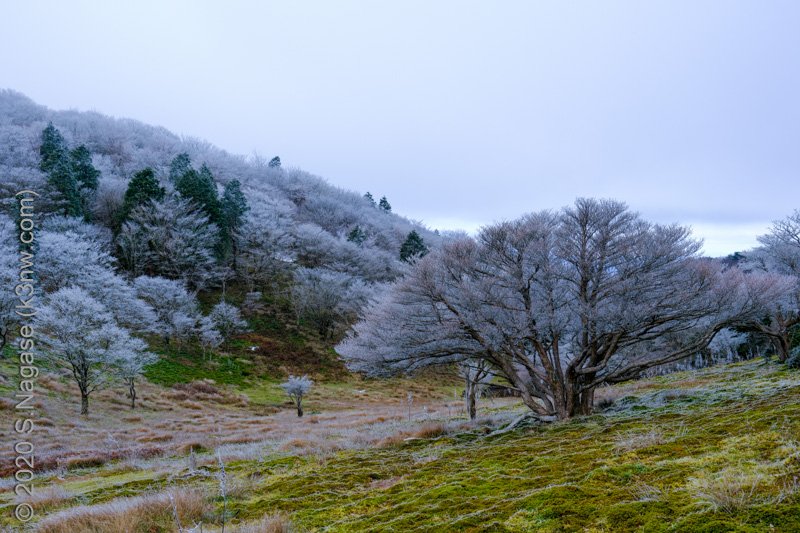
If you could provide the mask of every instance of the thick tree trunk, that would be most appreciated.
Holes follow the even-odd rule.
[[[303,409],[301,404],[299,402],[297,405],[297,409],[298,417],[302,417],[303,415]]]
[[[86,416],[88,416],[89,399],[89,395],[81,390],[81,415]]]
[[[564,393],[563,398],[556,398],[555,404],[556,408],[556,413],[559,419],[567,419],[576,416],[590,415],[593,411],[594,388],[579,393],[581,386],[578,379],[567,381],[563,387]]]
[[[775,348],[778,359],[780,363],[785,363],[789,357],[791,349],[790,343],[788,337],[788,332],[784,329],[780,334],[772,336],[771,339],[772,343]]]

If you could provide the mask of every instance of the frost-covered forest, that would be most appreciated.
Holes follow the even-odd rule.
[[[249,330],[243,314],[261,306],[264,293],[289,303],[297,321],[313,326],[328,345],[338,345],[350,368],[371,375],[409,374],[430,367],[452,367],[463,379],[472,405],[480,384],[500,379],[521,394],[528,407],[539,414],[563,417],[591,413],[595,388],[657,371],[679,368],[682,361],[732,360],[764,352],[768,344],[782,363],[792,356],[798,319],[798,213],[777,223],[758,249],[720,261],[697,257],[699,246],[685,227],[649,224],[618,201],[579,199],[573,207],[533,214],[513,222],[485,227],[476,240],[464,234],[441,235],[392,212],[388,198],[342,190],[297,168],[284,168],[280,158],[234,156],[198,139],[178,137],[161,128],[90,112],[52,111],[9,89],[0,93],[0,170],[3,203],[10,215],[2,219],[3,277],[10,284],[15,275],[14,232],[15,192],[25,189],[37,191],[37,280],[46,306],[37,318],[54,358],[72,372],[80,389],[84,415],[90,394],[107,386],[110,373],[124,377],[134,407],[136,376],[156,360],[145,339],[168,351],[192,345],[206,353],[228,349],[233,338]],[[4,297],[1,337],[4,346],[14,325],[11,294]],[[203,313],[197,295],[214,292],[217,301]],[[232,286],[242,295],[234,306],[225,295]]]
[[[273,157],[231,155],[199,139],[181,138],[161,128],[90,112],[50,111],[13,90],[0,91],[0,283],[0,359],[4,371],[25,358],[17,350],[20,294],[36,301],[36,365],[29,375],[0,377],[0,390],[16,391],[24,379],[41,387],[39,429],[50,440],[39,449],[30,477],[53,486],[19,501],[46,514],[30,530],[39,532],[110,531],[204,531],[252,532],[293,531],[297,523],[332,531],[382,530],[388,519],[401,529],[493,527],[498,531],[602,530],[633,531],[646,522],[661,532],[664,511],[679,530],[693,531],[713,512],[719,524],[767,524],[750,510],[761,509],[783,531],[792,531],[800,484],[795,423],[800,347],[800,212],[780,213],[758,247],[718,259],[699,256],[701,245],[684,225],[651,223],[617,200],[579,198],[571,205],[485,226],[477,235],[435,231],[397,214],[381,191],[348,192]],[[35,191],[35,251],[20,263],[19,235],[21,190]],[[6,479],[0,481],[0,509],[8,509],[13,499]],[[742,390],[761,414],[742,416]],[[19,284],[27,260],[36,280]],[[14,404],[1,400],[0,418],[9,418]],[[739,470],[712,469],[735,460]],[[614,500],[595,504],[594,491]],[[5,455],[1,475],[11,478]]]
[[[393,213],[388,199],[340,189],[297,168],[284,168],[279,158],[236,157],[197,139],[177,137],[166,130],[126,119],[115,119],[92,112],[50,111],[18,93],[6,89],[0,95],[0,196],[7,213],[0,222],[3,250],[2,277],[7,285],[15,278],[18,258],[14,250],[14,194],[24,189],[37,191],[37,285],[48,306],[39,323],[50,336],[53,352],[65,353],[67,367],[76,369],[86,411],[88,394],[104,386],[110,367],[135,371],[153,360],[140,338],[158,338],[168,350],[193,342],[208,350],[228,347],[233,336],[246,330],[239,309],[225,302],[226,288],[235,286],[247,292],[243,300],[256,305],[264,292],[289,301],[298,319],[312,324],[323,338],[336,342],[361,315],[366,303],[403,272],[405,261],[440,242],[441,237],[418,223]],[[10,294],[3,294],[2,341],[5,345],[14,319]],[[196,295],[205,291],[220,293],[219,301],[207,315],[201,314]],[[99,338],[76,339],[74,331],[93,331]]]

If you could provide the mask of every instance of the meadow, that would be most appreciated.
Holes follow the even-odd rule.
[[[144,384],[141,405],[132,411],[122,390],[99,393],[89,418],[76,417],[75,395],[65,378],[49,374],[40,380],[47,391],[38,404],[44,419],[37,430],[42,464],[31,501],[41,518],[28,529],[44,533],[221,531],[238,532],[301,531],[352,532],[367,531],[642,532],[792,532],[800,529],[800,373],[758,360],[635,381],[599,390],[595,414],[555,423],[527,422],[505,433],[501,430],[526,409],[516,398],[481,400],[477,420],[467,421],[451,380],[434,374],[415,380],[363,380],[351,377],[314,386],[302,419],[282,399],[277,383],[241,386],[200,380],[168,386]],[[12,528],[13,481],[5,477],[0,486],[0,517],[7,531],[26,531]],[[0,425],[10,427],[10,407],[4,403]]]

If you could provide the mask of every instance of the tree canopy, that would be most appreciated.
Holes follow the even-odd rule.
[[[471,359],[487,361],[495,372],[521,391],[522,400],[536,413],[564,418],[591,412],[595,387],[631,379],[647,368],[678,360],[704,348],[718,331],[731,324],[745,322],[757,314],[767,299],[786,288],[777,280],[745,285],[742,271],[723,271],[720,264],[695,257],[701,244],[691,239],[688,228],[648,223],[617,201],[582,199],[557,213],[545,211],[484,228],[476,240],[459,238],[419,260],[385,299],[366,311],[367,320],[355,326],[353,335],[337,347],[352,369],[376,375]]]

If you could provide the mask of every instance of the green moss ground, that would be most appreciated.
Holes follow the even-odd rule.
[[[247,493],[227,503],[236,520],[256,519],[277,509],[290,514],[296,523],[310,531],[345,532],[489,532],[727,532],[800,532],[800,493],[790,485],[800,477],[800,373],[758,361],[674,375],[619,386],[620,399],[608,412],[544,426],[526,426],[495,438],[482,429],[432,440],[415,440],[396,447],[341,452],[325,458],[280,456],[232,463],[227,466],[229,476],[258,480]],[[168,480],[144,473],[125,473],[71,483],[83,502],[101,501],[171,484],[214,485],[213,477]],[[699,492],[705,481],[736,473],[749,480],[748,496],[741,507],[723,512],[704,502]]]

